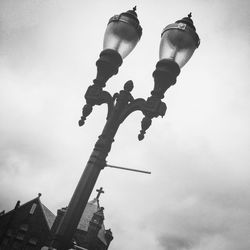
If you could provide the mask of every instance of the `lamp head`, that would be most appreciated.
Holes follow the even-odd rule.
[[[186,64],[193,54],[196,48],[198,48],[200,41],[198,34],[196,33],[196,29],[191,18],[191,13],[186,17],[176,22],[165,27],[161,35],[161,39],[160,48],[159,54],[160,60],[165,59],[172,60],[176,62],[179,66],[181,68]]]
[[[138,20],[135,6],[133,9],[123,13],[114,16],[110,19],[104,35],[103,50],[110,49],[117,51],[121,55],[122,59],[126,57],[134,48],[141,37],[142,33],[142,29]]]

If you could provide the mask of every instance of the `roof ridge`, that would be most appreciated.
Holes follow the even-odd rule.
[[[22,207],[32,202],[33,200],[34,202],[37,198],[39,201],[39,197],[37,197],[29,201],[22,204],[20,204],[20,206],[18,208]],[[4,215],[11,213],[16,209],[14,208],[6,212],[5,213]]]

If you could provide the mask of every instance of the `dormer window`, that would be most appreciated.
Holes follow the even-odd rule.
[[[20,231],[27,232],[28,230],[28,224],[23,224],[19,227]]]
[[[22,240],[20,241],[24,240],[25,234],[21,232],[18,232],[17,236],[16,237],[17,240]]]
[[[37,205],[38,204],[34,203],[31,208],[30,210],[30,214],[34,214],[35,208],[36,210]]]
[[[28,243],[31,245],[37,245],[38,239],[33,237],[29,239]]]

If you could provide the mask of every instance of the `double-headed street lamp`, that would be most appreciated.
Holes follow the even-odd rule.
[[[141,123],[141,129],[137,139],[143,140],[146,131],[151,125],[152,118],[165,115],[166,109],[166,105],[162,100],[167,89],[176,82],[176,78],[179,74],[181,69],[188,61],[199,44],[199,39],[190,14],[186,17],[172,24],[166,26],[161,35],[159,55],[159,60],[153,73],[154,83],[154,87],[149,98],[145,100],[141,98],[134,99],[131,93],[133,86],[133,81],[125,82],[124,89],[112,96],[110,93],[104,90],[107,80],[112,76],[116,74],[124,59],[134,48],[141,37],[142,31],[136,12],[136,8],[115,16],[110,19],[104,36],[103,49],[96,63],[97,67],[97,75],[93,85],[89,86],[85,95],[86,103],[82,110],[82,115],[79,123],[79,127],[83,125],[87,116],[91,113],[93,106],[106,103],[108,106],[108,111],[107,120],[102,133],[96,143],[93,151],[72,197],[66,212],[56,233],[52,246],[60,250],[68,249],[71,245],[73,236],[95,184],[100,172],[106,165],[106,158],[111,148],[116,133],[121,123],[133,112],[138,110],[142,112],[144,116]]]

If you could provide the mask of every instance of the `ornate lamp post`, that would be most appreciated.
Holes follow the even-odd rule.
[[[95,184],[100,172],[106,165],[106,158],[111,148],[116,133],[121,123],[133,112],[138,110],[142,112],[144,116],[141,123],[141,129],[137,139],[143,140],[146,131],[150,126],[153,118],[160,116],[164,116],[166,111],[166,105],[162,100],[167,89],[176,82],[176,78],[180,72],[180,68],[184,66],[191,57],[194,51],[199,45],[199,38],[197,34],[190,14],[186,17],[172,24],[166,26],[161,35],[160,52],[160,58],[153,73],[154,83],[154,87],[149,98],[145,100],[141,98],[134,99],[131,93],[133,86],[133,81],[126,82],[123,90],[113,95],[104,90],[107,80],[112,76],[118,73],[118,69],[122,63],[124,58],[134,49],[142,34],[142,29],[137,18],[136,7],[134,9],[113,17],[109,21],[104,37],[103,49],[96,63],[97,67],[97,75],[93,85],[89,86],[85,94],[86,104],[83,108],[79,126],[83,125],[87,116],[91,113],[93,106],[106,103],[108,106],[107,120],[101,135],[99,137],[83,173],[72,197],[67,210],[57,231],[55,239],[52,244],[56,249],[63,250],[68,249],[71,245],[72,238]]]

